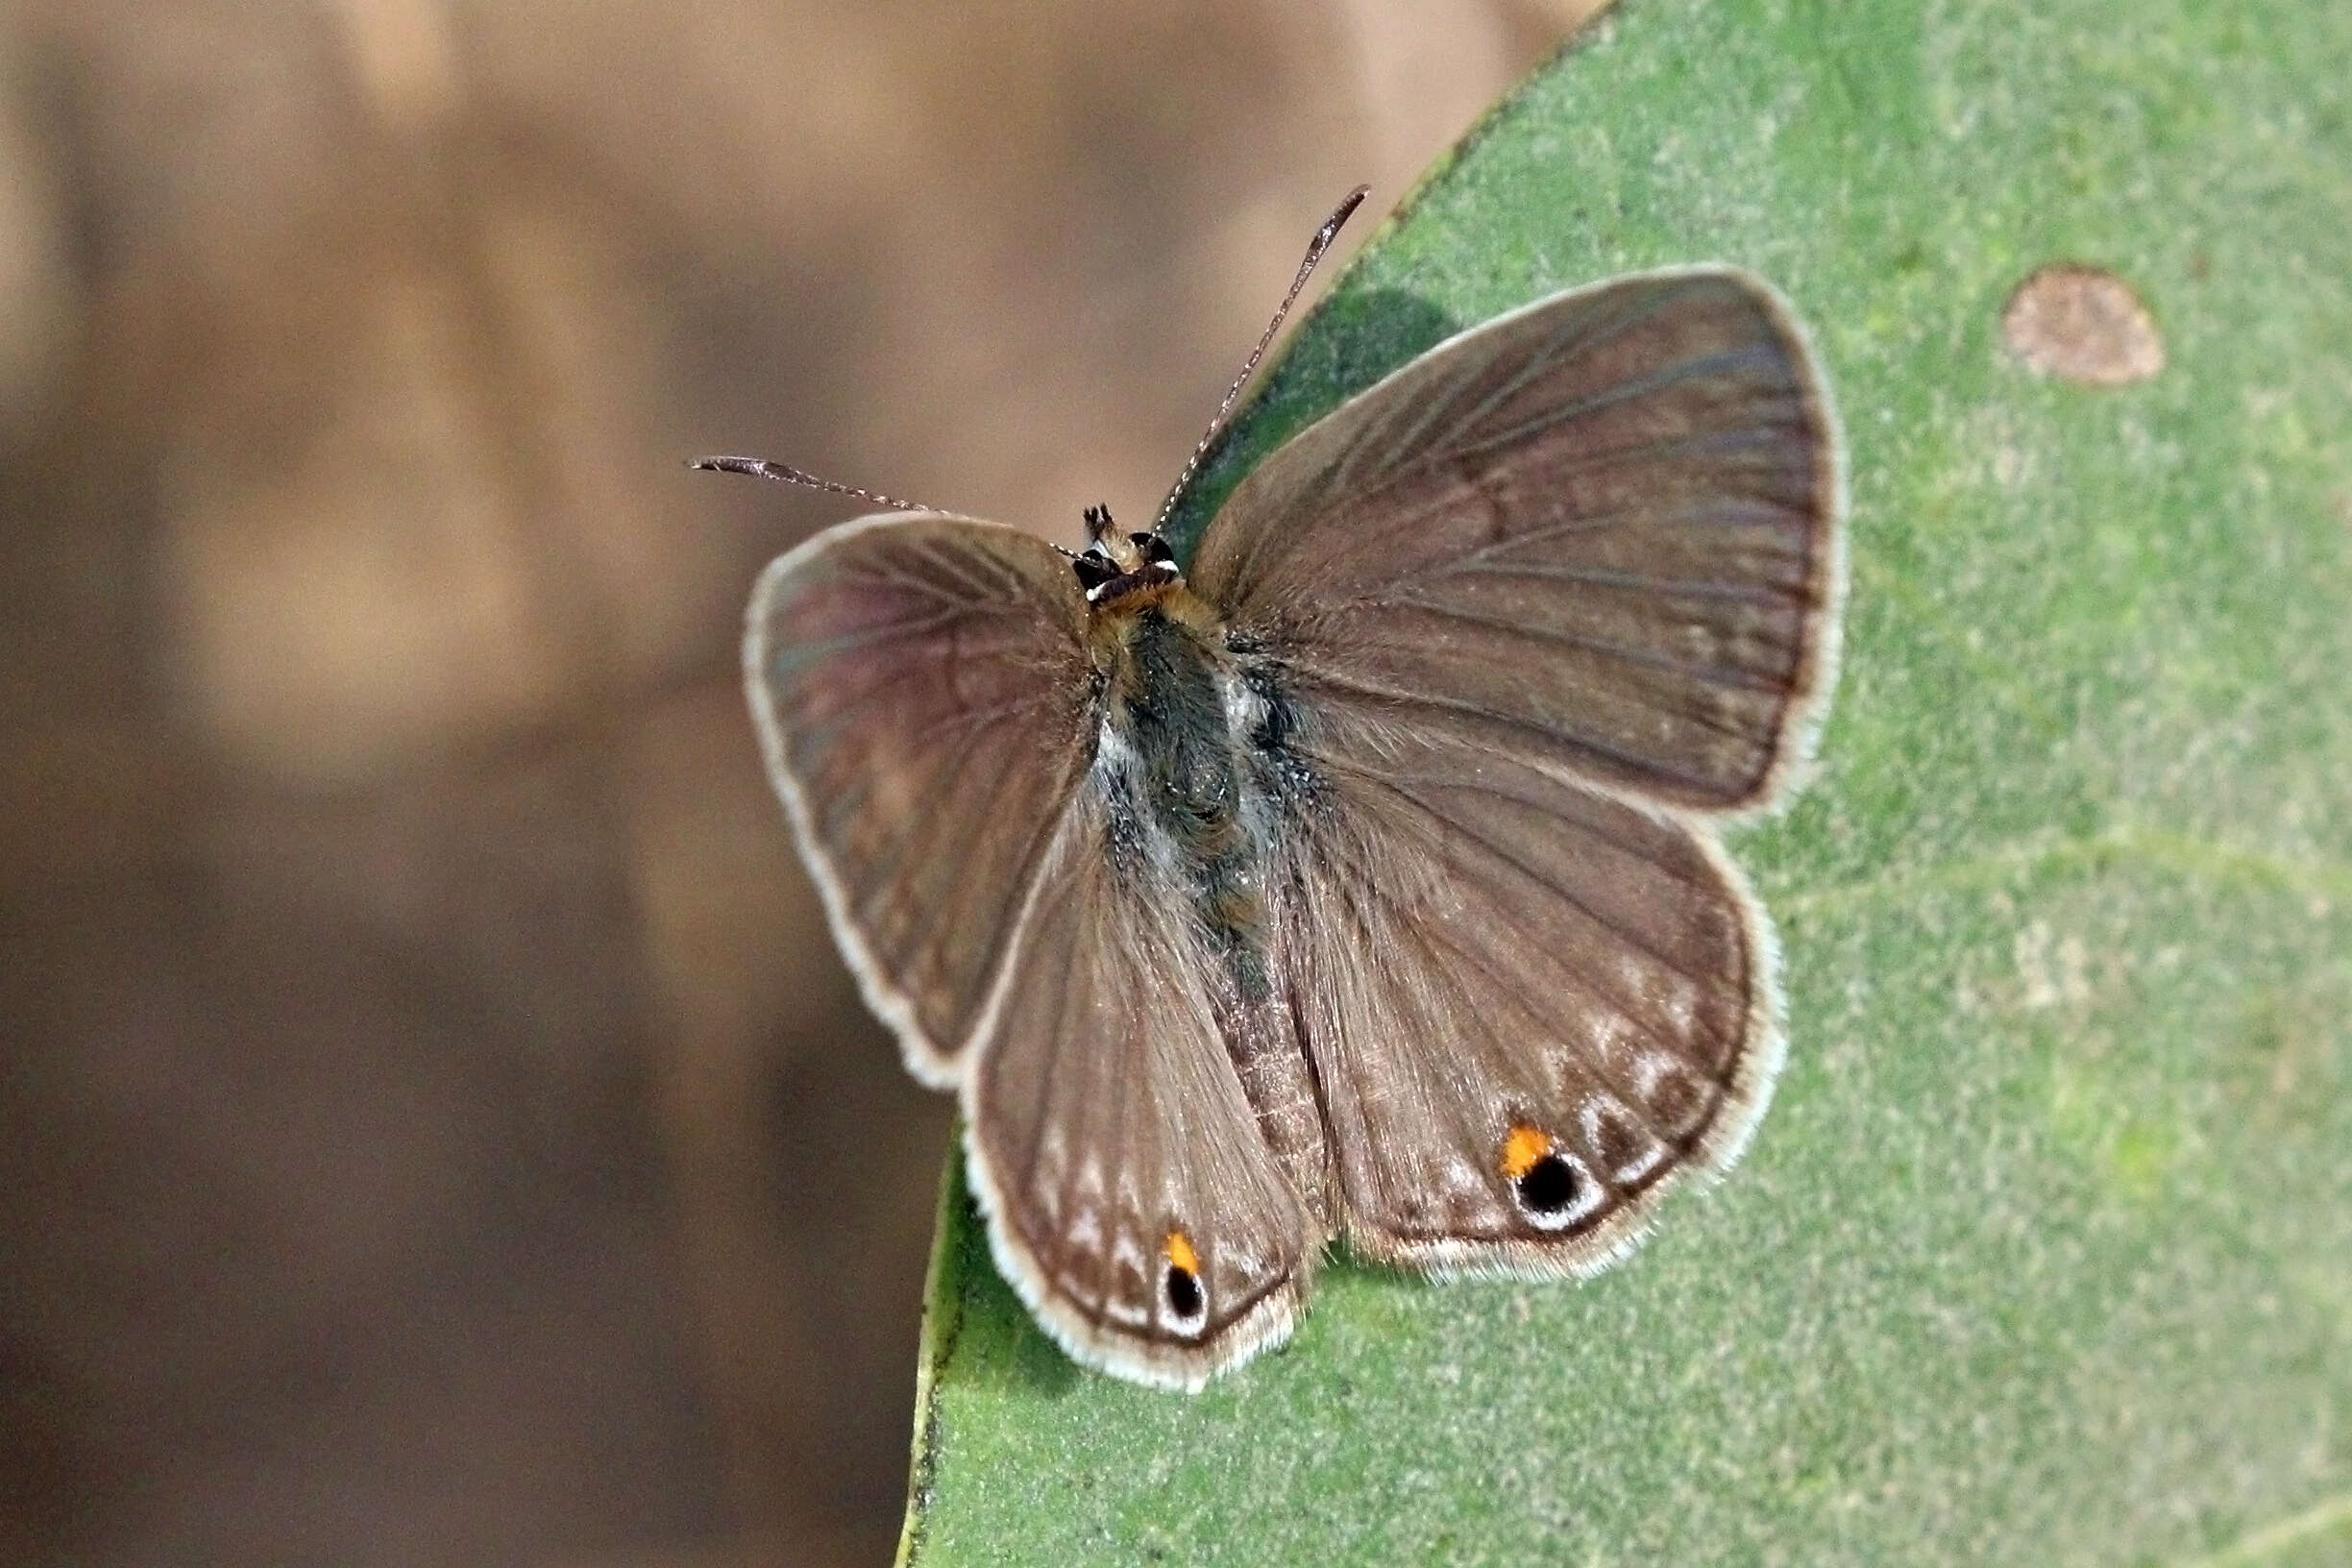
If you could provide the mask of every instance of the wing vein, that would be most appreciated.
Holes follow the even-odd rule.
[[[1688,772],[1655,757],[1644,756],[1590,736],[1566,733],[1554,724],[1497,712],[1478,704],[1405,691],[1343,674],[1321,663],[1306,668],[1312,680],[1328,687],[1385,702],[1399,708],[1453,713],[1556,743],[1563,743],[1607,758],[1636,773],[1649,772],[1672,778],[1697,793],[1709,796],[1721,794],[1720,780]]]
[[[1783,683],[1768,680],[1733,667],[1698,664],[1607,639],[1581,634],[1564,627],[1539,625],[1524,620],[1501,617],[1451,605],[1412,594],[1404,594],[1386,602],[1405,605],[1436,618],[1505,633],[1513,637],[1572,648],[1631,665],[1697,678],[1708,682],[1752,691],[1778,692]],[[1708,716],[1694,711],[1683,714],[1695,722],[1744,740],[1753,739],[1745,731],[1726,728]]]
[[[1523,880],[1575,909],[1596,927],[1614,936],[1661,968],[1692,984],[1696,990],[1705,991],[1705,977],[1692,971],[1643,938],[1619,925],[1488,835],[1441,811],[1417,795],[1382,776],[1360,771],[1357,776],[1411,806],[1432,821],[1463,836],[1494,862],[1516,872]],[[1629,1021],[1638,1022],[1635,1013],[1612,988],[1591,973],[1561,963],[1562,971],[1576,974],[1595,995],[1605,999]],[[1686,886],[1698,885],[1683,878]]]

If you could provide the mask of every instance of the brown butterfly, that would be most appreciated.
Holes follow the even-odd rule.
[[[1778,800],[1804,758],[1831,683],[1843,582],[1841,445],[1824,379],[1786,303],[1744,270],[1707,266],[1629,275],[1555,295],[1442,342],[1294,437],[1246,477],[1181,566],[1158,531],[1122,532],[1096,507],[1075,555],[1006,527],[898,505],[822,532],[767,568],[749,604],[746,675],[769,767],[846,959],[921,1081],[959,1091],[969,1168],[999,1266],[1049,1334],[1080,1361],[1141,1382],[1191,1389],[1289,1334],[1327,1243],[1428,1274],[1580,1275],[1604,1267],[1636,1242],[1670,1188],[1734,1162],[1762,1114],[1782,1054],[1773,928],[1717,838],[1717,821]],[[870,496],[754,458],[700,463]],[[1295,294],[1360,191],[1323,227],[1290,292]]]

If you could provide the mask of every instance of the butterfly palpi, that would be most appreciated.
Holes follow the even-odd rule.
[[[1763,1113],[1783,1050],[1773,928],[1717,838],[1720,821],[1776,803],[1805,758],[1831,682],[1843,581],[1841,444],[1825,385],[1789,306],[1748,272],[1707,265],[1624,276],[1546,298],[1433,347],[1281,446],[1237,485],[1182,564],[1157,530],[1123,533],[1098,506],[1076,554],[1009,527],[911,506],[757,458],[698,463],[866,496],[894,508],[825,530],[768,567],[749,605],[746,677],[768,765],[844,954],[919,1080],[959,1092],[968,1169],[999,1267],[1048,1333],[1077,1360],[1146,1384],[1190,1388],[1288,1336],[1327,1245],[1429,1275],[1582,1276],[1630,1248],[1670,1188],[1732,1164]],[[1296,292],[1360,191],[1316,235]]]

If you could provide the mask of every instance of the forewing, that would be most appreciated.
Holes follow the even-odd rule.
[[[1611,788],[1698,811],[1734,811],[1769,801],[1798,760],[1830,674],[1843,574],[1835,422],[1801,331],[1768,285],[1736,269],[1705,268],[1629,276],[1549,299],[1441,344],[1310,428],[1254,470],[1209,527],[1189,576],[1240,630],[1281,645],[1302,701],[1359,704],[1473,743],[1505,746]]]
[[[1184,896],[1113,839],[1101,785],[1082,787],[1041,882],[1012,977],[964,1091],[969,1166],[1000,1268],[1055,1338],[1077,1360],[1138,1381],[1188,1388],[1287,1335],[1324,1236],[1286,1179],[1260,1127],[1219,1034],[1219,965],[1188,923]],[[1189,1263],[1191,1285],[1170,1280],[1171,1267]]]
[[[747,691],[769,766],[839,940],[872,1007],[894,1028],[916,1075],[938,1085],[958,1080],[968,1042],[1016,938],[1018,915],[1090,753],[1096,706],[1083,637],[1084,602],[1067,567],[1045,543],[1007,527],[928,513],[863,518],[828,530],[770,564],[748,606],[745,659]]]
[[[1435,1272],[1583,1273],[1605,1265],[1639,1236],[1656,1200],[1682,1176],[1727,1166],[1761,1115],[1780,1058],[1773,942],[1762,913],[1704,826],[1637,809],[1508,755],[1473,752],[1449,738],[1370,728],[1342,715],[1306,725],[1299,751],[1316,785],[1282,840],[1275,940],[1319,1083],[1352,1242],[1362,1253]]]

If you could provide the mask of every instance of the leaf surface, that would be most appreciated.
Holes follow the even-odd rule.
[[[1632,269],[1710,259],[1744,263],[1778,284],[1812,329],[1843,410],[1850,455],[1852,569],[1843,677],[1811,787],[1786,814],[1731,835],[1781,931],[1790,1062],[1752,1152],[1718,1188],[1669,1204],[1657,1235],[1623,1265],[1583,1285],[1426,1284],[1336,1261],[1292,1344],[1190,1399],[1134,1387],[1070,1365],[1004,1287],[952,1170],[933,1282],[906,1549],[920,1562],[2338,1562],[2352,1555],[2352,11],[2336,0],[1627,0],[1496,111],[1368,246],[1296,338],[1182,514],[1186,527],[1288,432],[1451,331],[1561,287]],[[2002,309],[2021,279],[2052,260],[2104,267],[2132,287],[2163,335],[2165,369],[2121,388],[2045,378],[2003,344]]]

